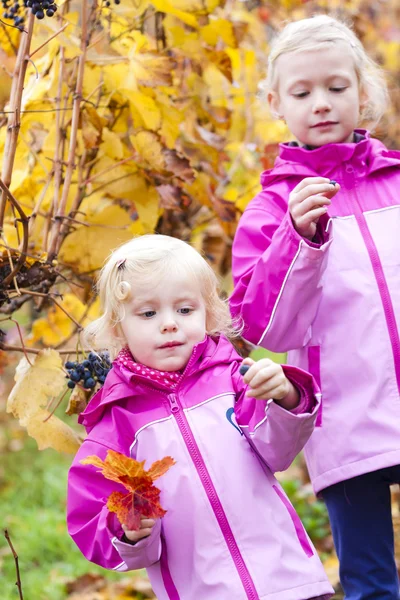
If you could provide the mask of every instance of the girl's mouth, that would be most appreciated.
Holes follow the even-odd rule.
[[[159,347],[160,349],[176,347],[177,346],[181,346],[182,344],[181,342],[173,341],[169,342],[168,342]]]

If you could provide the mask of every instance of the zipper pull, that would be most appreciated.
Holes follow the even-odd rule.
[[[180,408],[180,407],[177,401],[176,396],[175,394],[169,394],[168,397],[170,403],[171,411],[172,413],[176,413],[179,412]]]

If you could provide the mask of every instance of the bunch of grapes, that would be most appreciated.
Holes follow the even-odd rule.
[[[57,6],[54,0],[1,0],[4,11],[3,16],[4,18],[13,20],[16,27],[22,29],[25,21],[26,13],[26,9],[30,8],[35,16],[39,19],[43,19],[45,16],[52,17],[57,10]]]
[[[111,363],[107,352],[101,352],[98,354],[90,352],[87,359],[85,359],[82,363],[69,361],[65,363],[65,367],[68,372],[68,387],[72,389],[79,383],[86,389],[93,389],[98,382],[102,386],[111,367]]]

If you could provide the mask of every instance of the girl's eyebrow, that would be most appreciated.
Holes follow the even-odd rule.
[[[291,89],[293,86],[298,85],[306,85],[312,83],[312,79],[300,79],[294,78],[294,79],[288,81],[288,89]],[[346,81],[351,79],[347,73],[346,73],[339,71],[338,71],[326,77],[326,81],[330,81],[339,78],[345,79]]]

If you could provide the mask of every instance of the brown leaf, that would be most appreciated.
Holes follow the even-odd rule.
[[[233,82],[232,71],[232,65],[231,60],[229,56],[225,51],[221,50],[207,50],[207,56],[212,63],[218,68],[229,81],[231,83]]]
[[[76,386],[70,395],[67,408],[65,412],[68,415],[79,414],[85,409],[87,405],[92,392],[84,389],[80,386]]]
[[[164,154],[166,166],[166,169],[181,179],[190,183],[194,181],[195,177],[195,171],[191,168],[189,160],[181,155],[180,155],[174,150],[164,150]]]
[[[190,202],[187,196],[184,195],[182,189],[174,185],[168,184],[164,184],[156,187],[156,189],[160,197],[160,204],[162,208],[169,209],[174,209],[176,210],[182,208],[186,204]]]

